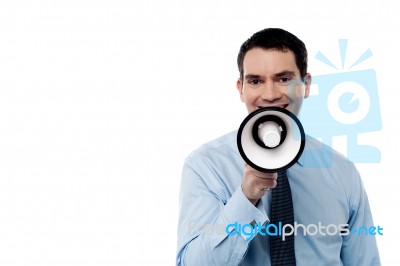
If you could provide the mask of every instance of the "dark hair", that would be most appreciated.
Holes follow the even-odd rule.
[[[268,50],[273,49],[284,51],[290,50],[294,53],[295,57],[296,64],[300,72],[301,78],[304,79],[306,75],[307,71],[307,50],[305,44],[301,40],[291,33],[282,29],[276,28],[268,28],[257,32],[254,34],[247,40],[243,43],[240,49],[237,59],[238,68],[240,73],[240,79],[243,80],[243,64],[244,58],[246,53],[253,48],[257,47]]]

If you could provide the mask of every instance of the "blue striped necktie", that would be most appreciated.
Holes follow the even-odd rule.
[[[286,175],[286,171],[278,172],[277,186],[272,190],[271,223],[276,225],[280,222],[282,223],[282,227],[286,224],[294,225],[294,221],[293,206],[291,192],[289,183]],[[282,241],[282,236],[270,236],[270,245],[271,265],[276,266],[280,265],[289,266],[296,265],[295,259],[294,240],[294,235],[292,234],[285,237],[285,241]]]

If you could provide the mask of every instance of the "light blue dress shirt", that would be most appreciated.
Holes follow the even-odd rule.
[[[242,225],[249,224],[254,221],[268,226],[272,193],[267,192],[259,201],[256,206],[252,205],[243,193],[241,187],[244,162],[238,151],[236,141],[237,130],[201,146],[186,158],[183,168],[180,195],[180,211],[178,233],[177,265],[201,266],[210,265],[252,265],[270,265],[269,244],[269,236],[258,234],[252,237],[241,234],[228,235],[225,229],[229,225],[229,233],[233,228],[233,224]],[[377,231],[373,221],[367,197],[359,175],[354,165],[329,147],[307,135],[305,150],[297,163],[286,171],[291,187],[295,222],[309,228],[304,230],[299,229],[295,238],[296,265],[319,266],[351,265],[358,266],[381,265],[375,239],[383,230]],[[348,224],[347,235],[342,235],[338,229],[342,224]],[[316,232],[317,226],[322,226],[322,230]]]

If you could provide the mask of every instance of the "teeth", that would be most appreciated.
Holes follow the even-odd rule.
[[[289,105],[287,104],[280,106],[259,106],[259,108],[272,107],[274,107],[285,108]]]

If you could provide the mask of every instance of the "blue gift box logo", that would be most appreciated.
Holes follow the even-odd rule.
[[[358,163],[376,163],[381,161],[381,154],[379,149],[371,145],[359,144],[357,135],[361,133],[378,131],[382,129],[377,81],[375,70],[370,69],[355,71],[347,71],[373,55],[369,48],[345,72],[341,72],[317,76],[313,76],[312,80],[313,88],[318,87],[318,94],[309,96],[303,105],[300,115],[301,121],[307,134],[321,139],[323,143],[331,146],[333,136],[347,135],[347,157],[352,161]],[[347,40],[339,40],[339,46],[341,54],[342,64],[342,69],[344,69],[346,54]],[[317,52],[316,59],[338,70],[338,68],[333,64],[321,52]]]

